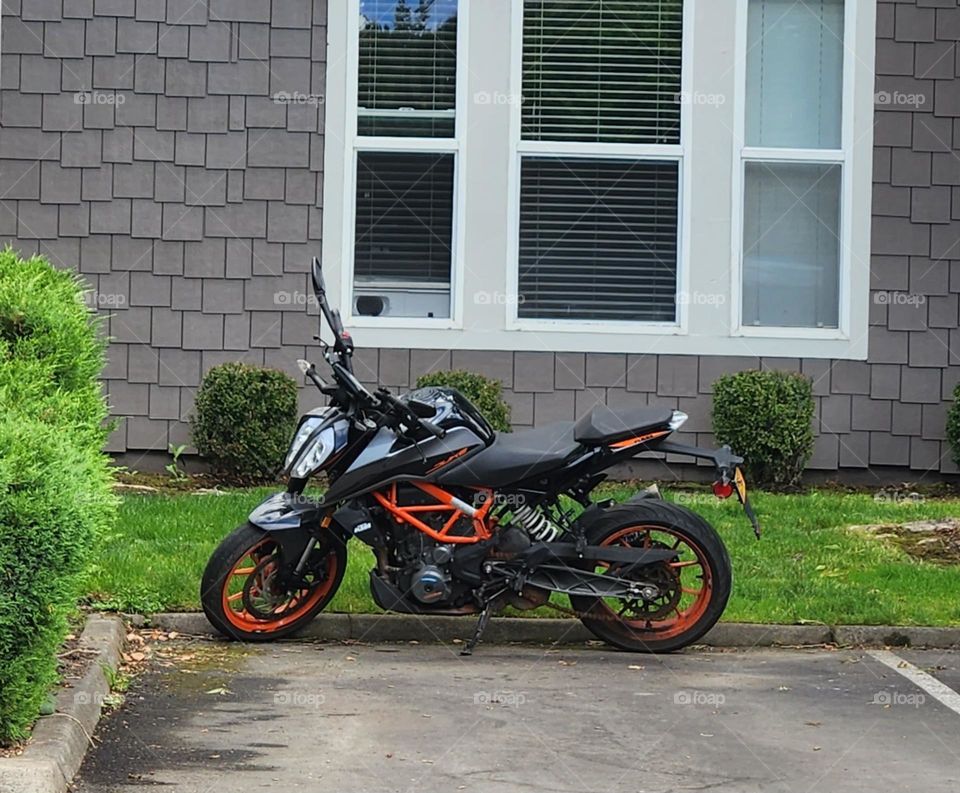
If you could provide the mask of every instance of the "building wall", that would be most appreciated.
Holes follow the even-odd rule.
[[[114,414],[126,418],[110,440],[111,451],[163,449],[187,441],[186,420],[203,370],[236,359],[291,368],[314,331],[303,310],[285,311],[276,294],[305,293],[310,256],[319,253],[321,221],[322,103],[310,99],[323,94],[326,8],[323,0],[286,0],[272,4],[258,0],[22,0],[4,0],[0,52],[0,236],[28,254],[39,251],[61,267],[77,267],[90,284],[113,337],[105,379]],[[274,101],[277,93],[298,97],[296,102]]]
[[[95,289],[114,338],[105,379],[115,414],[126,418],[111,440],[111,451],[138,453],[188,441],[186,420],[203,370],[224,361],[239,359],[295,371],[294,359],[311,354],[316,323],[296,297],[307,294],[307,265],[320,246],[323,105],[310,97],[323,95],[326,9],[323,0],[285,0],[272,6],[259,0],[68,0],[4,0],[0,77],[0,236],[26,252],[41,251],[62,267],[77,266]],[[691,414],[686,437],[710,442],[711,383],[723,372],[755,367],[798,369],[814,378],[818,437],[811,468],[828,471],[893,466],[921,472],[955,473],[944,437],[945,412],[960,374],[958,295],[960,291],[960,99],[960,9],[942,0],[878,3],[877,79],[871,320],[868,362],[618,354],[411,350],[361,350],[357,366],[361,379],[403,389],[423,371],[464,367],[502,379],[518,427],[577,417],[600,400],[612,405],[671,404]],[[76,91],[117,95],[116,103],[77,103]],[[281,91],[303,101],[275,102]]]

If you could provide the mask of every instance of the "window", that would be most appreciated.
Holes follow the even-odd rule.
[[[364,317],[450,318],[451,298],[457,111],[457,0],[360,0],[357,68],[355,206],[352,313]]]
[[[356,232],[354,267],[357,314],[365,315],[448,317],[450,312],[449,299],[450,256],[452,241],[453,155],[391,152],[361,152],[357,157]]]
[[[840,211],[841,169],[839,165],[748,161],[745,166],[744,259],[743,317],[746,323],[753,325],[836,328],[838,324],[838,279],[840,256]]]
[[[638,354],[863,359],[867,354],[875,82],[877,0],[338,0],[326,4],[329,24],[325,102],[322,256],[329,285],[359,346],[382,349],[605,352]]]
[[[359,40],[358,91],[358,134],[363,135],[387,135],[433,137],[452,137],[455,129],[456,101],[456,69],[457,29],[456,0],[420,0],[414,9],[407,0],[362,0]]]
[[[683,0],[523,0],[523,136],[525,140],[645,143],[680,143],[681,52]]]
[[[681,138],[682,0],[524,0],[522,26],[522,101],[519,150],[520,159],[517,315],[520,320],[578,320],[675,323],[676,315]]]
[[[673,321],[676,299],[677,201],[678,163],[586,158],[566,161],[554,158],[525,157],[522,164],[519,263],[519,294],[523,296],[521,316],[542,319],[581,319],[615,321]]]
[[[845,154],[843,147],[844,0],[821,0],[811,3],[797,3],[792,0],[749,0],[746,67],[745,142],[741,155],[743,161],[742,326],[760,326],[834,329],[839,328],[839,294],[842,258],[842,200]]]

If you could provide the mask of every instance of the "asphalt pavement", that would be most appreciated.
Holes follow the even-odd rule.
[[[217,788],[239,793],[262,790],[371,792],[530,791],[610,793],[695,790],[760,792],[960,791],[960,652],[894,649],[893,653],[824,649],[692,650],[669,656],[632,655],[594,646],[561,649],[482,645],[471,658],[460,658],[457,645],[375,645],[299,642],[255,646],[199,641],[171,643],[128,693],[125,705],[100,723],[97,748],[88,754],[77,783],[79,793],[127,793],[135,786],[161,786],[170,793],[209,793]]]

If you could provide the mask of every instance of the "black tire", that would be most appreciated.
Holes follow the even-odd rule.
[[[339,537],[331,535],[326,559],[328,564],[325,577],[313,588],[304,592],[301,605],[272,620],[253,618],[245,608],[241,615],[232,610],[229,615],[225,589],[230,586],[231,572],[258,548],[273,550],[270,534],[248,522],[238,527],[221,542],[207,563],[201,582],[201,602],[205,613],[212,626],[225,636],[239,641],[256,642],[272,641],[289,636],[304,628],[332,600],[340,586],[346,569],[347,555],[345,546]]]
[[[603,599],[584,596],[571,596],[570,601],[585,626],[597,637],[610,644],[632,652],[661,653],[676,651],[697,641],[719,620],[726,606],[732,587],[732,572],[728,553],[717,531],[696,513],[666,501],[652,500],[614,507],[595,520],[586,533],[590,544],[600,545],[618,542],[640,548],[645,542],[669,545],[662,538],[675,537],[687,547],[680,561],[686,560],[686,567],[673,567],[664,562],[653,571],[669,587],[673,576],[678,580],[672,594],[678,598],[674,608],[676,616],[669,620],[671,612],[666,612],[669,602],[662,604],[664,619],[649,619],[653,605],[641,604],[649,609],[642,618],[629,620],[617,615]],[[683,589],[688,571],[694,580],[703,580],[703,587],[697,595],[685,595]],[[680,604],[684,596],[694,598],[688,613],[681,613]],[[643,573],[649,577],[652,568],[645,568]],[[699,563],[690,562],[695,557]]]

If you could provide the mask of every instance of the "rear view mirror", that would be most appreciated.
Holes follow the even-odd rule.
[[[314,290],[318,298],[325,295],[325,284],[321,265],[317,257],[313,257],[312,266],[312,278]]]

